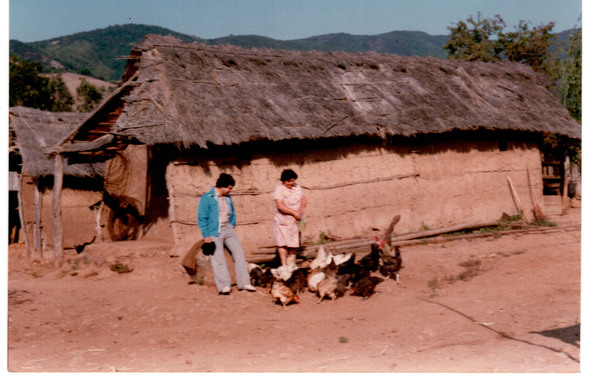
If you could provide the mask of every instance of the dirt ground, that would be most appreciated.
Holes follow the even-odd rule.
[[[551,215],[557,226],[549,233],[529,233],[408,246],[402,249],[404,263],[399,284],[389,279],[377,286],[377,293],[369,299],[348,295],[320,303],[312,292],[301,293],[299,303],[284,307],[274,303],[270,295],[260,287],[256,293],[234,290],[229,296],[218,295],[213,286],[188,284],[189,278],[176,257],[170,256],[171,246],[144,242],[103,243],[90,245],[80,254],[70,253],[70,269],[58,269],[46,261],[27,257],[23,245],[9,246],[7,371],[11,372],[377,372],[576,373],[580,371],[581,209],[572,207],[565,216]],[[481,261],[473,277],[461,280],[457,277],[476,261]],[[123,263],[134,271],[121,273],[110,270],[110,263]]]

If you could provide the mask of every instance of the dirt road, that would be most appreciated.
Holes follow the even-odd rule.
[[[389,279],[377,287],[378,293],[368,299],[346,295],[334,301],[325,300],[319,304],[316,295],[306,292],[300,295],[300,303],[284,307],[275,304],[263,288],[254,293],[235,290],[228,296],[218,296],[212,286],[192,285],[176,257],[169,256],[170,246],[135,242],[90,245],[81,255],[71,257],[71,271],[62,273],[46,262],[26,257],[23,246],[9,247],[8,308],[8,370],[12,372],[419,372],[578,372],[580,368],[580,321],[581,229],[562,227],[580,223],[580,209],[571,209],[565,217],[553,217],[558,224],[552,233],[520,234],[411,246],[403,248],[404,267],[398,284]],[[125,264],[134,271],[119,273],[108,268],[114,261]]]

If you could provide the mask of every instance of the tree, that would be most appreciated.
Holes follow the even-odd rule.
[[[526,22],[520,21],[515,31],[506,33],[502,30],[507,26],[499,14],[491,18],[482,18],[478,12],[477,20],[470,16],[465,22],[461,21],[457,23],[455,27],[447,27],[451,32],[448,42],[442,48],[447,51],[449,59],[459,59],[470,61],[497,62],[503,60],[523,63],[531,66],[534,70],[547,75],[555,82],[559,77],[559,61],[552,53],[550,49],[556,40],[556,35],[552,33],[554,22],[539,25],[531,30]]]
[[[551,45],[556,42],[556,35],[551,32],[554,26],[554,22],[543,24],[530,30],[527,23],[521,20],[517,30],[513,32],[501,33],[499,37],[499,41],[507,60],[526,64],[532,67],[536,71],[547,74],[555,72],[556,68],[553,63],[555,59],[550,50]]]
[[[73,98],[62,78],[60,74],[55,74],[49,78],[49,88],[51,93],[50,97],[51,103],[51,111],[56,112],[68,112],[72,111]]]
[[[563,64],[561,78],[561,102],[578,122],[581,122],[582,88],[582,32],[580,28],[571,33],[568,40],[567,57]]]
[[[576,120],[581,121],[581,28],[570,35],[566,63],[561,63],[559,56],[552,53],[551,48],[556,42],[556,35],[552,33],[554,22],[539,25],[531,30],[526,22],[520,21],[514,32],[504,32],[505,24],[502,18],[497,14],[494,18],[482,19],[479,13],[476,20],[470,17],[465,22],[461,21],[454,27],[448,27],[451,32],[449,40],[442,48],[447,51],[449,59],[459,59],[471,61],[497,62],[503,60],[522,63],[531,66],[533,70],[548,76],[552,82],[548,87],[555,94],[560,95],[562,103]],[[580,149],[580,141],[550,133],[545,135],[540,147],[543,154],[549,159],[562,160],[567,157],[581,168]]]
[[[498,15],[490,19],[481,19],[481,15],[478,13],[476,21],[471,15],[465,22],[460,20],[455,27],[448,27],[451,32],[449,40],[442,48],[448,52],[448,59],[460,59],[468,61],[473,61],[496,62],[501,60],[500,56],[502,49],[500,42],[493,40],[503,30],[506,25],[502,18]],[[468,22],[472,27],[467,26]]]
[[[49,78],[42,75],[43,68],[41,64],[21,59],[15,55],[11,55],[9,61],[9,106],[25,106],[50,111],[71,111],[72,97],[63,81],[61,77],[57,76]]]
[[[87,81],[83,76],[80,80],[80,84],[76,90],[78,98],[81,102],[78,108],[79,112],[89,112],[93,110],[103,98],[103,93],[100,91],[93,85]]]

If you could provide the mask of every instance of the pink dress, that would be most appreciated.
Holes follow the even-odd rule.
[[[284,214],[279,211],[275,202],[274,227],[274,240],[277,247],[287,247],[296,248],[300,246],[300,239],[297,221],[294,216],[288,214]],[[300,210],[303,196],[302,188],[296,182],[290,190],[282,184],[277,186],[274,193],[274,200],[282,200],[284,204],[288,207],[298,211]]]

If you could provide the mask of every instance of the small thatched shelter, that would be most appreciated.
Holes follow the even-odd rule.
[[[508,177],[528,212],[536,201],[541,204],[542,180],[539,144],[543,133],[550,132],[572,138],[580,138],[581,128],[547,89],[547,80],[524,65],[512,63],[494,64],[364,53],[296,52],[183,43],[171,37],[149,36],[133,48],[119,88],[79,128],[62,141],[60,152],[94,143],[99,151],[108,144],[117,155],[107,167],[107,196],[114,199],[114,211],[126,209],[143,228],[141,236],[168,237],[177,243],[182,237],[199,236],[195,217],[198,198],[213,185],[221,171],[229,172],[238,180],[234,191],[238,220],[238,232],[247,247],[271,244],[273,206],[272,193],[284,168],[296,170],[308,199],[306,237],[316,238],[321,231],[349,237],[387,226],[394,214],[403,216],[397,229],[408,230],[456,223],[496,220],[504,213],[516,213]]]
[[[83,113],[54,113],[26,107],[12,107],[9,111],[9,130],[10,136],[9,167],[12,185],[9,194],[11,198],[20,199],[10,208],[19,211],[19,224],[23,226],[23,234],[20,240],[32,245],[36,252],[40,252],[43,245],[53,246],[53,216],[55,157],[46,151],[58,143],[82,123],[88,115]],[[94,205],[102,199],[104,168],[104,162],[91,162],[82,156],[72,155],[62,160],[64,179],[61,187],[62,195],[62,216],[64,228],[64,247],[73,247],[92,240],[97,233]]]

